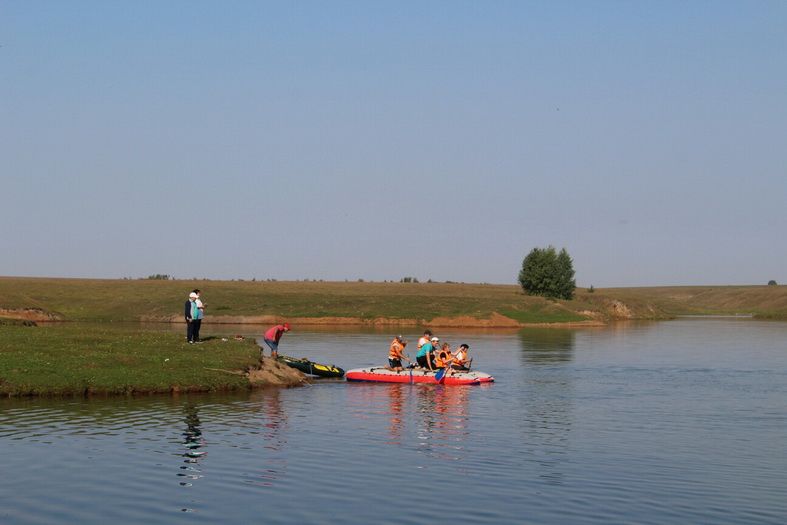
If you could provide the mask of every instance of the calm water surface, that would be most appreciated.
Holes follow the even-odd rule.
[[[76,400],[4,400],[0,402],[0,523],[283,523],[468,523],[599,524],[622,523],[653,524],[784,524],[787,517],[787,324],[747,320],[681,319],[675,321],[581,330],[526,330],[519,332],[442,332],[443,339],[472,345],[476,368],[495,375],[497,384],[473,387],[324,383],[305,388],[224,395]],[[284,338],[281,351],[351,368],[383,363],[390,333],[343,332],[291,332]],[[222,329],[204,327],[207,335]]]

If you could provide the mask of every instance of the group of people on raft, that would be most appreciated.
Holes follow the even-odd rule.
[[[469,371],[472,361],[469,355],[469,345],[461,344],[455,353],[452,352],[450,344],[445,341],[441,346],[439,338],[434,336],[429,329],[419,338],[415,364],[404,352],[408,343],[401,335],[395,337],[390,346],[388,358],[389,364],[388,368],[393,371],[400,372],[404,370],[402,358],[410,363],[409,369],[415,366],[432,371],[448,368],[448,372],[461,371]]]

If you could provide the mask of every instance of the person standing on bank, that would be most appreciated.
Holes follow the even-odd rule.
[[[197,319],[199,310],[196,304],[197,294],[192,292],[189,297],[184,306],[184,314],[187,325],[187,342],[190,344],[195,342],[195,330],[197,326]]]
[[[202,341],[200,341],[200,331],[202,319],[204,318],[204,310],[206,305],[201,301],[200,297],[201,291],[198,289],[194,289],[192,293],[196,294],[196,298],[195,302],[197,309],[197,322],[195,327],[194,342],[198,343]]]
[[[264,335],[264,341],[271,350],[271,357],[275,359],[278,357],[278,345],[281,338],[284,333],[290,331],[290,326],[288,322],[283,324],[277,325],[267,330]],[[264,355],[263,348],[260,346],[261,356]]]

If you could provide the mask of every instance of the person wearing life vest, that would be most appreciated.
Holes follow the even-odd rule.
[[[435,352],[435,357],[434,359],[435,367],[439,369],[448,367],[453,360],[449,343],[445,342],[440,349]]]
[[[401,359],[405,359],[409,362],[411,362],[409,358],[404,354],[404,350],[407,344],[407,341],[403,339],[401,335],[395,337],[390,346],[388,358],[389,364],[389,368],[393,371],[399,372],[403,370]]]
[[[469,355],[469,345],[465,344],[461,344],[457,352],[454,356],[453,362],[451,365],[454,370],[464,371],[468,371],[472,363],[472,359]]]
[[[434,370],[434,366],[432,364],[433,353],[439,341],[438,337],[432,337],[432,338],[419,347],[416,357],[417,364],[422,368],[430,369],[430,371]]]
[[[277,325],[267,330],[264,335],[264,342],[268,345],[271,350],[271,358],[278,358],[278,345],[281,338],[284,333],[290,331],[290,326],[288,322],[283,324]],[[263,348],[260,347],[261,357],[263,354]]]

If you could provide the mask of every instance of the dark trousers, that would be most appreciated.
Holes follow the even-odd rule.
[[[201,319],[196,319],[192,321],[192,324],[194,324],[193,333],[194,341],[196,342],[200,341],[200,337]]]

